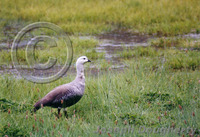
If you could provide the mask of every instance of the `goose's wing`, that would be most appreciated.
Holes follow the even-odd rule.
[[[36,108],[40,108],[41,105],[46,106],[52,106],[57,107],[56,105],[62,104],[61,103],[62,97],[65,97],[63,96],[67,97],[71,94],[72,90],[71,91],[68,85],[62,85],[58,87],[57,87],[51,91],[44,97],[33,106]]]

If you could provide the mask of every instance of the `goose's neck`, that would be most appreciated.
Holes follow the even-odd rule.
[[[77,74],[76,79],[78,79],[85,80],[84,71],[84,69],[83,64],[77,64],[76,66]]]

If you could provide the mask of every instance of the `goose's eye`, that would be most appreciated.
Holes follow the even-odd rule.
[[[82,58],[85,60],[87,58]]]

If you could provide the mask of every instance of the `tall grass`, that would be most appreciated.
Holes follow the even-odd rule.
[[[51,83],[45,84],[35,84],[13,76],[4,74],[0,78],[0,136],[70,136],[92,136],[153,136],[157,137],[164,136],[168,137],[183,136],[191,136],[191,131],[186,130],[182,133],[178,133],[177,128],[192,128],[197,130],[193,133],[196,136],[200,135],[200,73],[200,64],[199,41],[184,39],[160,38],[152,41],[149,47],[123,48],[123,51],[117,52],[117,60],[127,66],[121,71],[117,71],[112,68],[113,63],[109,62],[104,59],[104,53],[98,53],[95,49],[99,42],[93,39],[82,39],[75,36],[71,38],[74,50],[74,59],[81,55],[86,55],[93,60],[91,64],[97,68],[91,69],[86,64],[86,87],[84,96],[77,104],[68,108],[68,118],[63,117],[57,118],[56,116],[57,110],[46,107],[41,109],[36,114],[32,114],[33,104],[58,85],[64,84],[71,81],[76,77],[73,73]],[[0,0],[0,26],[5,30],[20,24],[20,27],[32,22],[41,21],[46,21],[54,23],[62,27],[66,32],[77,35],[88,34],[97,34],[118,29],[129,30],[132,32],[141,32],[160,35],[174,35],[192,32],[199,32],[200,23],[199,25],[200,0],[177,0],[173,1],[167,0],[139,0],[123,0],[95,1],[88,0],[64,1],[46,0],[42,1],[20,0],[11,1],[7,0]],[[40,62],[46,62],[50,56],[53,57],[59,53],[61,63],[65,58],[64,45],[52,50],[45,49],[36,51],[36,59]],[[11,61],[10,50],[0,50],[0,67],[12,65]],[[141,125],[147,128],[170,128],[174,132],[169,132],[149,133],[149,130],[143,133],[139,133]],[[22,63],[26,61],[25,56],[24,49],[19,49],[19,58]],[[129,127],[134,128],[133,132],[126,131]],[[5,36],[2,32],[0,40]],[[116,130],[118,126],[119,131]]]
[[[41,1],[21,0],[17,0],[14,2],[7,0],[1,0],[0,2],[1,8],[0,17],[2,21],[2,27],[8,21],[14,22],[15,21],[21,21],[27,23],[39,21],[46,21],[54,23],[62,27],[67,32],[75,34],[95,34],[103,32],[110,31],[114,29],[129,29],[133,31],[138,31],[152,34],[173,35],[191,32],[192,31],[199,32],[199,14],[200,10],[198,6],[200,4],[199,0],[191,0],[193,1],[181,0],[183,1],[177,0],[173,1],[167,0],[159,0],[161,1],[151,0],[148,1],[144,0],[128,0],[126,1],[122,0],[118,0],[100,1],[96,0],[92,1],[88,0],[67,1],[61,0],[62,1],[48,0]]]
[[[115,73],[112,69],[102,75],[101,69],[98,72],[96,77],[90,76],[86,72],[86,87],[85,94],[81,100],[75,105],[69,108],[68,109],[68,119],[64,118],[64,116],[57,120],[55,113],[57,113],[56,109],[44,108],[40,110],[35,114],[31,114],[30,110],[36,101],[58,85],[69,82],[74,79],[75,76],[71,75],[49,84],[34,84],[21,79],[15,79],[11,77],[1,76],[0,79],[0,90],[1,88],[0,97],[5,100],[0,100],[1,108],[0,116],[1,120],[0,133],[1,136],[8,135],[16,135],[23,136],[27,135],[40,136],[52,136],[53,133],[56,136],[85,136],[98,136],[101,132],[102,136],[107,136],[108,130],[104,134],[104,130],[94,133],[100,125],[101,128],[112,128],[116,127],[125,128],[131,126],[135,126],[135,131],[131,134],[126,132],[121,135],[126,136],[141,136],[148,136],[148,133],[138,133],[140,126],[155,128],[156,127],[186,128],[188,127],[200,129],[199,112],[200,114],[199,93],[200,88],[199,79],[199,71],[194,71],[190,70],[184,71],[173,71],[160,67],[156,70],[151,69],[152,65],[147,58],[142,60],[129,62],[129,68],[125,69],[123,73]],[[169,134],[165,134],[165,136],[180,136],[174,132]],[[119,136],[120,133],[111,132],[111,136]],[[160,136],[160,134],[153,134],[152,132],[151,136]],[[195,135],[199,135],[199,131],[195,131]],[[186,132],[182,134],[188,135]]]

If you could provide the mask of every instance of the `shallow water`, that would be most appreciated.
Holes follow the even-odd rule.
[[[119,51],[122,51],[124,47],[131,47],[133,48],[137,46],[149,46],[152,39],[157,39],[158,37],[147,35],[146,34],[132,33],[124,31],[114,31],[112,32],[98,35],[94,36],[79,36],[80,39],[95,39],[99,41],[99,43],[95,49],[98,52],[104,52],[105,54],[105,60],[112,62],[111,68],[116,70],[117,71],[121,71],[127,65],[122,64],[119,60],[119,54],[118,56]],[[11,35],[13,35],[13,36],[17,34],[16,32],[12,33],[11,33],[14,29],[9,28],[7,31],[9,31],[9,32],[5,34],[6,38],[1,38],[0,43],[0,50],[10,50],[12,44]],[[20,77],[19,73],[11,66],[9,67],[4,67],[0,66],[0,74],[9,74],[13,75],[17,77]],[[175,37],[179,38],[194,39],[200,39],[200,34],[196,34],[190,33],[191,34],[180,35]],[[90,74],[98,75],[97,74],[99,70],[98,67],[94,65],[90,65],[90,70],[87,72]],[[25,47],[27,42],[26,40],[21,42],[21,46],[20,44],[19,47]],[[75,68],[72,66],[70,69],[70,73],[75,73]],[[54,70],[50,70],[46,75],[47,75],[51,74]],[[37,72],[38,74],[36,75],[45,75],[45,74]],[[67,75],[68,74],[64,75],[67,76]],[[168,38],[170,37],[165,37]],[[103,70],[106,71],[108,70]]]
[[[129,47],[144,46],[148,46],[148,41],[154,37],[143,34],[135,34],[128,32],[119,31],[115,31],[113,32],[104,34],[96,36],[95,38],[100,41],[100,43],[97,48],[96,47],[97,52],[105,52],[105,59],[109,60],[113,60],[115,62],[116,57],[118,57],[118,55],[116,53],[123,50],[123,47]]]

